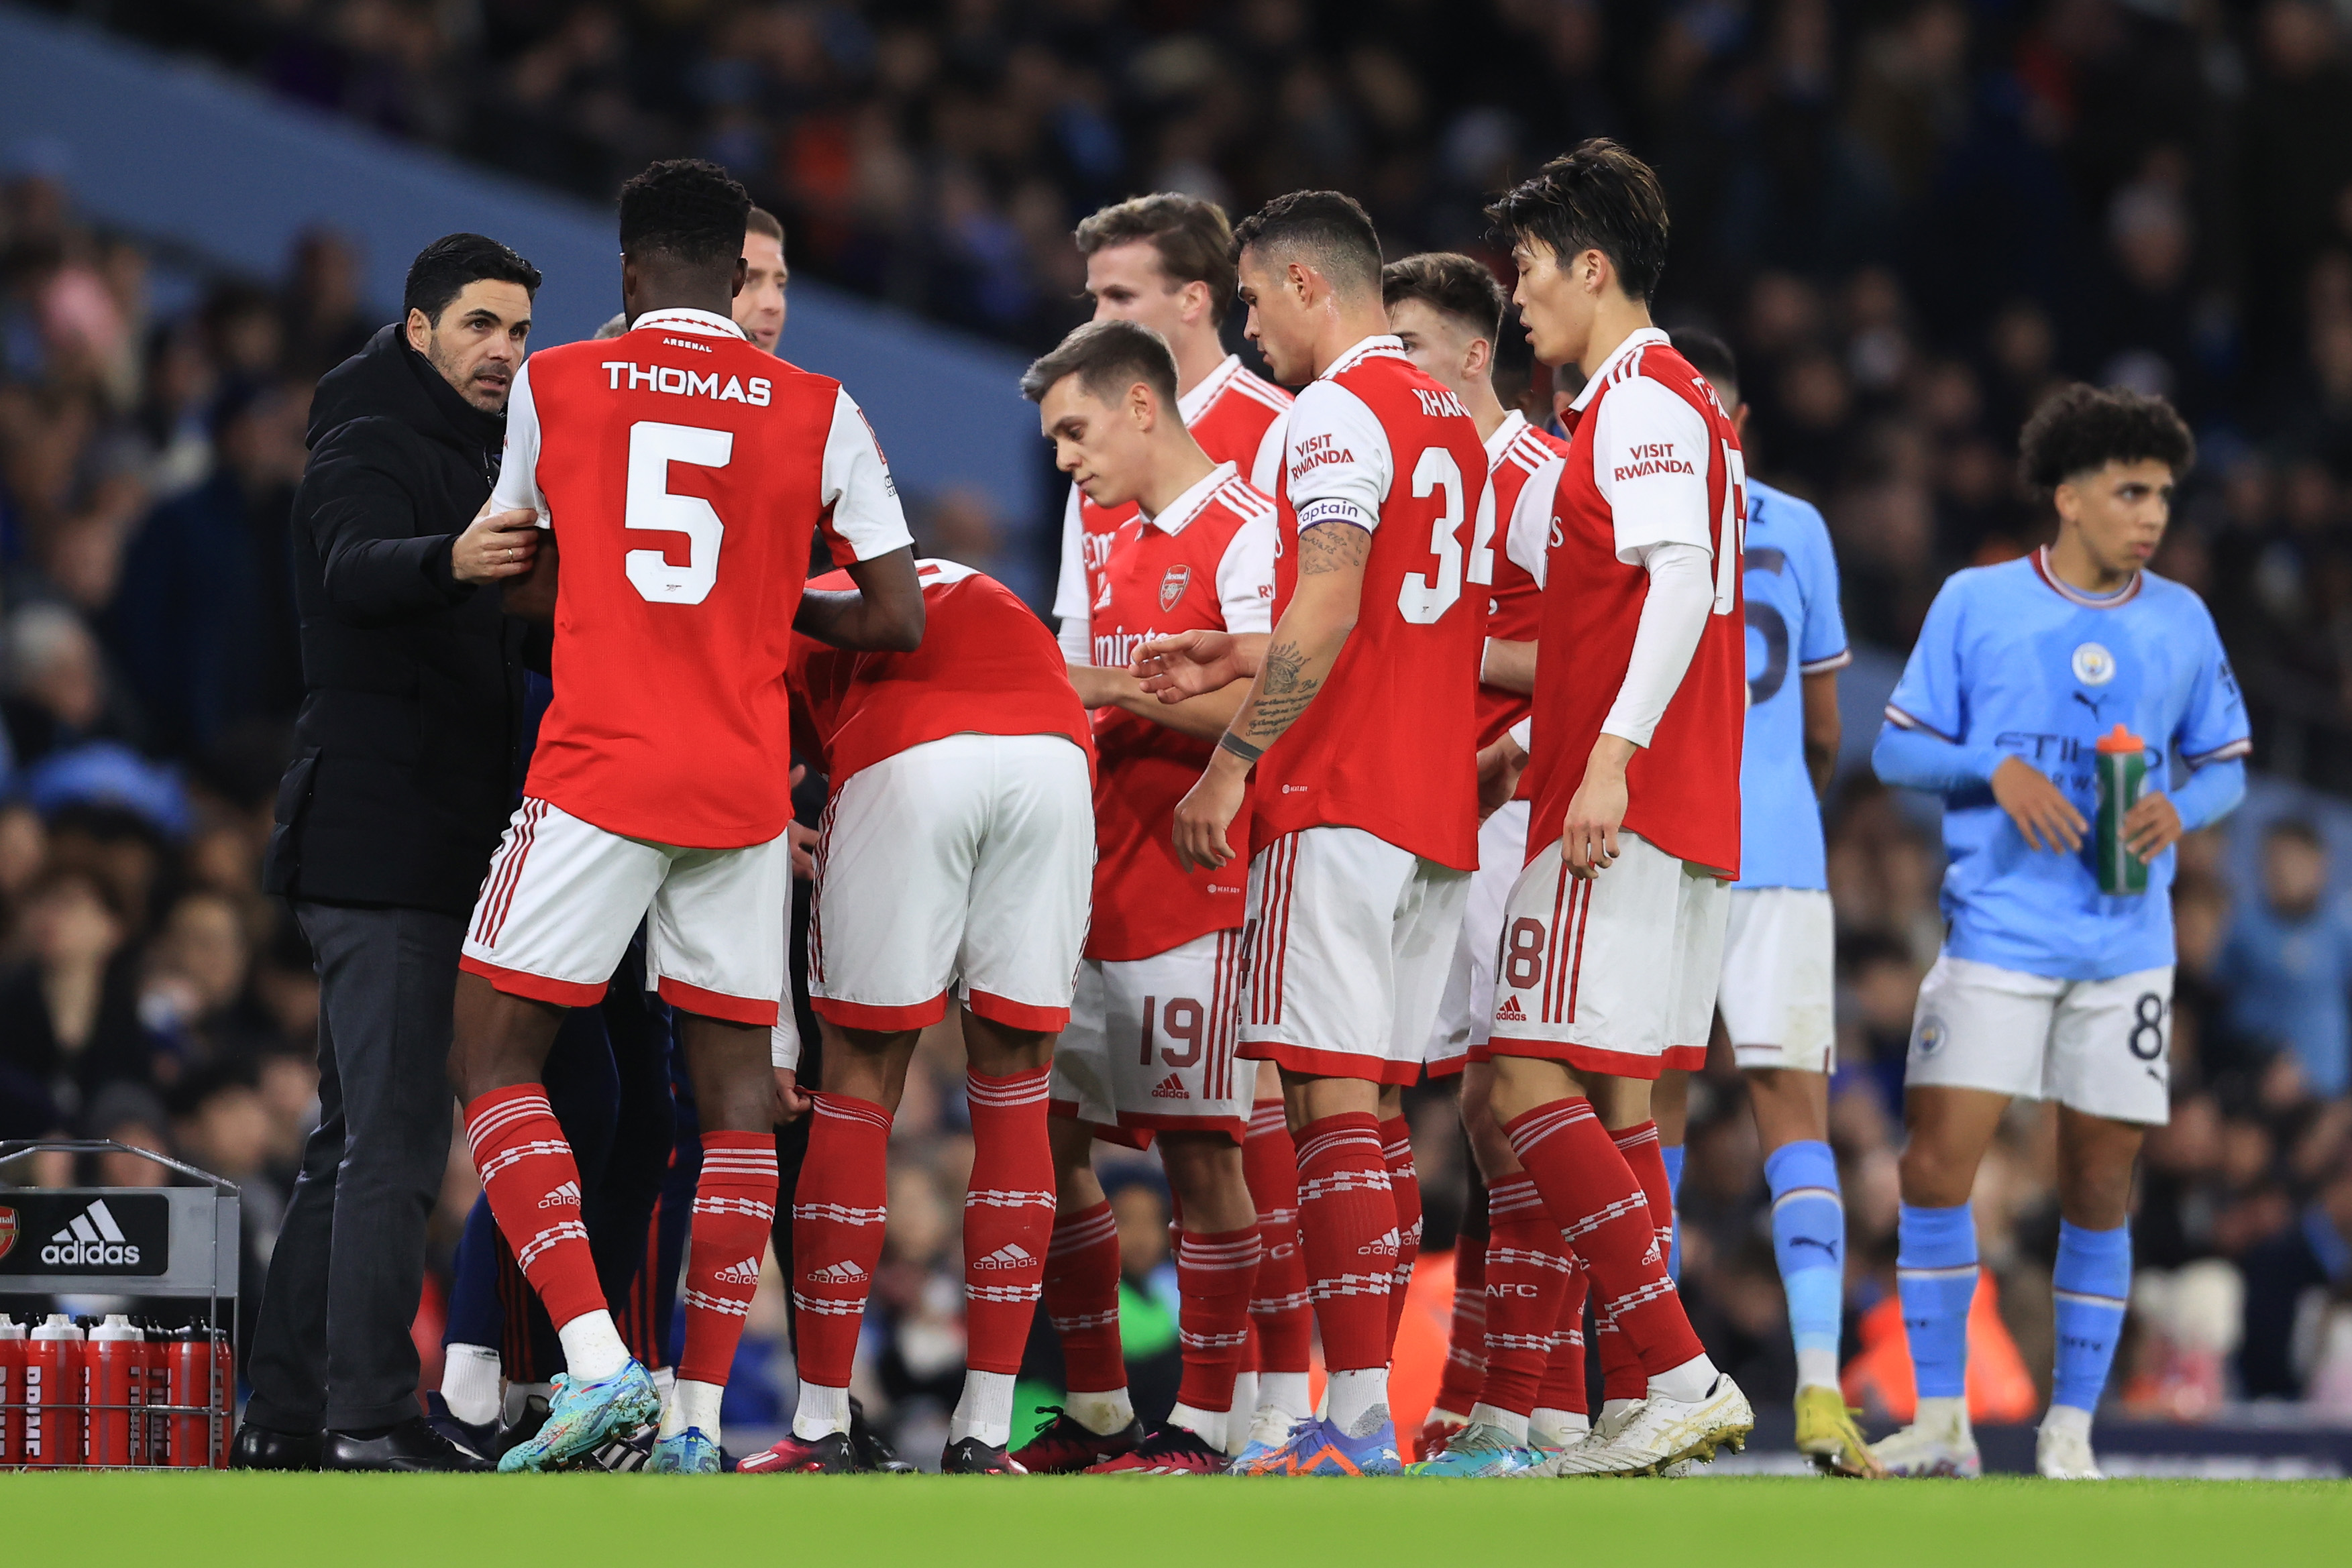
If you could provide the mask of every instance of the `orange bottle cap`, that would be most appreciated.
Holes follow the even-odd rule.
[[[2138,737],[2131,734],[2123,724],[2117,723],[2110,733],[2101,737],[2096,743],[2095,750],[2101,754],[2137,753],[2146,749],[2145,743]]]

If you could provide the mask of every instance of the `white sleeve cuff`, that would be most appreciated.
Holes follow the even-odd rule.
[[[771,1061],[772,1069],[797,1071],[802,1049],[792,996],[787,993],[780,1001],[777,1021],[771,1031]]]
[[[1684,678],[1713,608],[1714,595],[1709,552],[1695,545],[1673,543],[1649,546],[1641,558],[1650,578],[1625,679],[1602,726],[1602,731],[1645,747]]]
[[[1073,617],[1066,615],[1060,618],[1057,637],[1067,663],[1073,664],[1091,664],[1090,617]]]
[[[1530,714],[1511,726],[1506,732],[1523,753],[1532,756],[1532,715]]]

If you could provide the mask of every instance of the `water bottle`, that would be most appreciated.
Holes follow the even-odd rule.
[[[2096,822],[2096,868],[2099,889],[2105,894],[2134,894],[2147,891],[2149,866],[2126,846],[2124,821],[2128,811],[2147,791],[2147,744],[2119,723],[2096,743],[2096,773],[2099,800]]]
[[[82,1355],[84,1331],[68,1314],[53,1313],[31,1331],[26,1356],[23,1458],[27,1467],[37,1469],[81,1466],[84,1455],[84,1418],[86,1364]]]
[[[26,1330],[9,1314],[0,1313],[0,1471],[22,1465],[24,1378],[26,1345]]]
[[[142,1333],[125,1314],[109,1314],[89,1334],[90,1398],[88,1463],[93,1467],[128,1467],[146,1464],[144,1412],[145,1350]]]

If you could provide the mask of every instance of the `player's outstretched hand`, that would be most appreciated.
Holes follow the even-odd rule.
[[[1477,753],[1478,812],[1483,821],[1514,797],[1529,758],[1507,733]]]
[[[538,552],[541,533],[535,509],[524,508],[493,513],[486,501],[481,512],[453,543],[451,559],[452,573],[458,581],[478,586],[529,573]]]
[[[1990,781],[1995,799],[2015,823],[2032,849],[2077,852],[2088,830],[2088,822],[2055,783],[2021,757],[2010,756],[1997,768]]]
[[[2185,829],[2175,806],[2165,794],[2159,793],[2145,795],[2126,812],[2123,821],[2126,847],[2147,864],[2183,837]]]
[[[1231,632],[1195,630],[1145,642],[1136,650],[1130,670],[1144,689],[1169,706],[1221,689],[1234,681],[1255,675],[1256,667],[1242,640]]]
[[[1173,841],[1182,868],[1221,868],[1235,857],[1227,834],[1246,791],[1246,770],[1223,765],[1232,755],[1221,750],[1201,779],[1177,805],[1173,816]]]
[[[777,1068],[773,1070],[778,1099],[776,1122],[780,1124],[790,1123],[809,1111],[813,1105],[813,1097],[798,1086],[795,1069]]]

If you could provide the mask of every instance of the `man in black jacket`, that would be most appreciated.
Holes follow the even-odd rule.
[[[312,1136],[271,1262],[247,1368],[253,1392],[234,1458],[251,1468],[462,1469],[479,1466],[425,1426],[415,1396],[420,1366],[409,1330],[422,1287],[426,1226],[446,1167],[452,1094],[446,1076],[457,966],[467,915],[504,825],[518,781],[527,641],[544,639],[508,614],[502,584],[530,570],[539,536],[531,512],[479,517],[497,473],[508,393],[522,361],[539,271],[505,246],[476,235],[453,235],[420,252],[405,281],[406,316],[321,380],[312,406],[310,460],[294,503],[293,553],[306,692],[264,871],[266,887],[292,900],[320,975],[320,1126]]]

